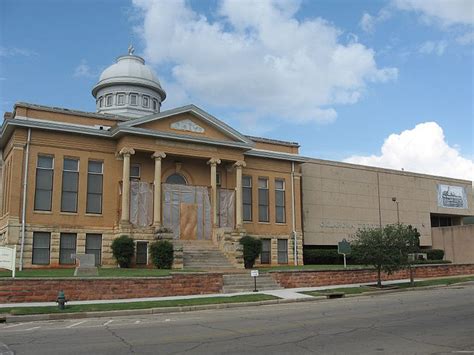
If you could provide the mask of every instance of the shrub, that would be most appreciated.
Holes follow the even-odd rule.
[[[452,263],[451,261],[447,260],[417,260],[411,263],[419,265],[428,264],[448,264]]]
[[[338,265],[343,264],[343,254],[338,254],[337,249],[314,249],[304,248],[303,253],[303,260],[305,265],[313,264]],[[346,255],[346,262],[349,264],[354,264],[356,263],[354,259],[351,255]]]
[[[121,268],[126,268],[130,267],[131,261],[135,251],[135,247],[133,239],[125,235],[123,235],[115,239],[114,239],[111,246],[114,258],[116,259],[118,263]]]
[[[248,269],[253,267],[256,259],[260,254],[262,250],[262,244],[261,240],[250,236],[245,236],[240,239],[240,243],[243,247],[244,266]]]
[[[440,249],[429,249],[420,251],[427,254],[427,259],[430,260],[443,260],[444,256],[444,250]]]
[[[161,240],[153,242],[150,246],[150,251],[152,262],[158,269],[171,269],[172,267],[174,257],[173,244],[166,240]]]

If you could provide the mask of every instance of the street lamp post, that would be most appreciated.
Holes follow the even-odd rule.
[[[400,224],[399,206],[399,200],[398,202],[396,197],[392,197],[392,201],[396,203],[397,217],[397,223]]]

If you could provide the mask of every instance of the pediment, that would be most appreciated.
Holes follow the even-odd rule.
[[[191,105],[176,109],[162,112],[156,115],[139,118],[118,124],[122,127],[133,127],[157,132],[161,132],[169,134],[193,137],[200,137],[213,140],[248,144],[249,146],[254,144],[249,139],[216,118],[208,114],[195,106]]]

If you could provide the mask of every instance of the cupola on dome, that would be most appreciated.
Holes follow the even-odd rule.
[[[115,64],[113,64],[104,70],[100,76],[99,80],[92,90],[92,94],[96,99],[98,113],[108,113],[128,116],[132,118],[139,117],[159,112],[161,104],[166,99],[166,94],[152,69],[146,65],[144,59],[133,54],[134,50],[130,45],[128,54],[118,57]]]

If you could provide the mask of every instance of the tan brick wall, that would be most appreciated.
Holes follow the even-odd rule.
[[[463,226],[456,226],[448,227],[432,228],[433,248],[437,249],[441,249],[445,251],[445,260],[449,260],[455,263],[474,263],[474,225],[465,225]]]

